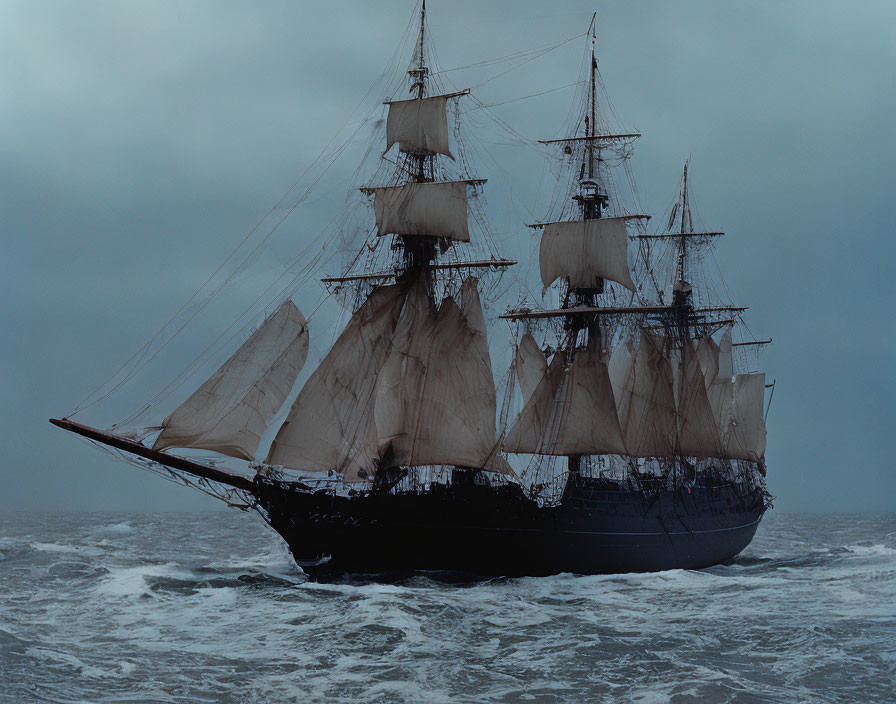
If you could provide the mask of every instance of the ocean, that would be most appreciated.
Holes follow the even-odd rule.
[[[452,584],[422,574],[389,584],[345,581],[331,585],[307,582],[280,539],[255,514],[232,511],[185,514],[0,513],[0,702],[106,703],[531,702],[741,703],[896,702],[896,515],[802,515],[770,512],[747,550],[730,563],[705,570],[619,575],[508,579]]]

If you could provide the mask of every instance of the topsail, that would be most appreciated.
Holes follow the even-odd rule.
[[[597,219],[550,223],[545,226],[541,241],[539,257],[542,281],[546,288],[558,278],[567,278],[571,289],[583,289],[598,288],[598,278],[610,279],[633,291],[635,287],[630,274],[627,261],[628,236],[626,230],[626,218],[601,218]]]
[[[467,219],[467,181],[462,181],[410,183],[402,185],[368,189],[375,194],[374,206],[378,236],[389,235],[442,237],[464,242],[470,241]]]
[[[390,102],[386,128],[387,134],[387,150],[397,143],[401,152],[422,156],[430,156],[436,154],[443,154],[451,157],[449,149],[449,135],[446,107],[448,96],[434,96],[432,97]]]

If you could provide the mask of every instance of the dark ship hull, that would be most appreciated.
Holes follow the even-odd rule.
[[[271,526],[286,540],[297,563],[314,579],[343,574],[382,574],[426,570],[453,571],[488,576],[540,576],[561,573],[598,574],[705,568],[734,557],[750,543],[767,506],[764,492],[724,483],[656,491],[634,490],[618,482],[580,478],[566,487],[559,505],[541,508],[515,485],[493,487],[467,482],[449,486],[437,485],[425,492],[367,494],[348,498],[323,491],[300,490],[262,479],[256,491]]]

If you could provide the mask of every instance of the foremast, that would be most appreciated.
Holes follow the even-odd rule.
[[[464,260],[455,251],[471,240],[469,190],[481,187],[486,181],[466,174],[464,162],[453,168],[442,159],[454,160],[448,122],[448,103],[470,91],[442,92],[431,90],[431,72],[426,60],[426,5],[422,2],[419,29],[408,74],[410,98],[387,100],[386,148],[379,166],[394,165],[384,185],[368,185],[359,189],[372,200],[376,229],[372,243],[367,238],[360,252],[376,252],[374,257],[355,257],[363,269],[324,279],[328,286],[348,288],[356,292],[352,316],[342,334],[300,392],[265,462],[306,471],[334,471],[347,482],[372,482],[374,490],[389,490],[413,468],[472,468],[513,474],[499,455],[495,429],[496,401],[483,314],[474,269],[496,269],[516,263],[493,256],[487,260]],[[392,268],[370,271],[383,252],[391,258]]]
[[[431,266],[436,257],[436,237],[417,236],[412,238],[400,237],[399,240],[403,250],[407,276],[419,271],[427,279],[427,289],[431,297],[433,292],[433,270]],[[422,0],[421,6],[419,31],[416,49],[417,65],[407,71],[411,83],[409,92],[416,93],[416,98],[422,101],[427,93],[427,79],[429,71],[425,61],[426,1]],[[415,163],[414,180],[418,183],[434,182],[434,154],[412,153],[408,155]]]

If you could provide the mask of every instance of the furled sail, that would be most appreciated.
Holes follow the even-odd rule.
[[[527,332],[521,336],[516,352],[516,374],[524,404],[529,400],[543,377],[546,375],[548,366],[544,354],[537,344],[531,333]]]
[[[503,472],[503,468],[491,461],[495,448],[496,396],[488,349],[485,324],[475,280],[471,276],[462,285],[459,306],[452,297],[443,300],[437,313],[428,298],[422,278],[413,286],[395,332],[390,353],[382,372],[377,392],[375,416],[381,456],[391,464],[410,466],[446,464],[469,467],[485,467]]]
[[[620,345],[614,352],[610,364],[614,374],[614,394],[627,454],[637,457],[667,457],[672,455],[674,435],[676,431],[672,368],[664,355],[662,339],[642,330],[639,346],[636,351],[631,343]]]
[[[306,361],[309,342],[307,321],[292,301],[287,300],[272,316],[268,318],[228,360],[180,406],[163,421],[163,430],[152,447],[158,450],[172,447],[204,449],[251,461],[267,425],[280,408]]]
[[[625,218],[599,218],[588,220],[551,223],[545,226],[540,245],[539,261],[543,284],[546,288],[559,278],[568,278],[570,288],[597,288],[597,278],[608,279],[619,283],[630,290],[635,290],[627,262],[628,240]]]
[[[567,364],[566,355],[562,352],[556,353],[541,380],[505,439],[504,448],[507,452],[553,455],[598,454],[621,454],[625,451],[607,368],[594,349],[576,350],[572,361]]]
[[[435,96],[426,98],[390,102],[386,128],[387,134],[387,150],[398,142],[400,151],[416,155],[425,155],[444,154],[451,157],[449,149],[449,132],[447,120],[447,96]]]
[[[347,481],[372,478],[379,456],[373,414],[377,378],[387,358],[404,300],[406,287],[400,284],[378,287],[354,314],[343,332],[319,366],[304,385],[271,447],[266,463],[283,465],[305,471],[324,471],[332,469],[342,472]]]
[[[405,236],[422,236],[443,237],[464,242],[469,242],[467,215],[467,181],[447,181],[441,182],[409,183],[402,185],[369,189],[375,194],[374,205],[378,235],[395,234]]]

